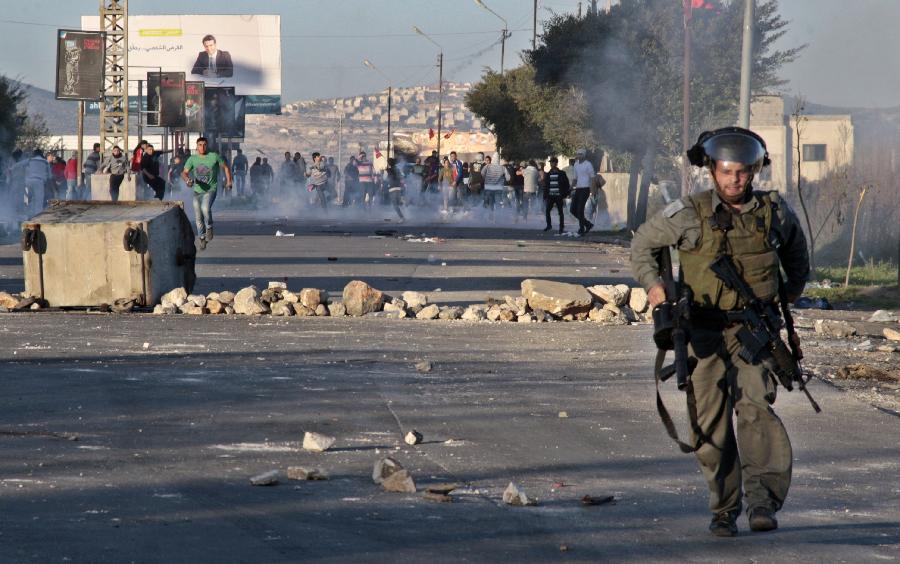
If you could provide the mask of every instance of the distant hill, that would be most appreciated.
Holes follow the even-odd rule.
[[[77,130],[77,109],[78,101],[56,100],[54,92],[22,83],[28,95],[27,106],[29,114],[39,114],[43,116],[51,132],[61,135],[66,134],[75,134]]]

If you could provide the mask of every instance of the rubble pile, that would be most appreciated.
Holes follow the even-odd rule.
[[[303,288],[298,291],[290,290],[286,282],[272,281],[262,290],[253,285],[234,292],[226,291],[190,295],[184,288],[176,288],[163,295],[151,312],[158,315],[269,315],[277,317],[362,317],[452,321],[538,323],[556,321],[589,321],[610,325],[623,325],[651,320],[646,291],[623,284],[584,286],[547,280],[528,279],[521,282],[521,296],[488,297],[485,302],[461,306],[432,304],[425,293],[408,291],[395,298],[359,280],[352,281],[344,287],[340,300],[331,300],[325,289]],[[47,305],[39,299],[0,292],[0,312],[39,309]],[[132,312],[138,307],[136,297],[118,299],[111,307],[100,309],[121,313]]]

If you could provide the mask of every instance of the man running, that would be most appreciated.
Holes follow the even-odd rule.
[[[226,179],[226,189],[230,189],[232,185],[232,174],[224,158],[217,153],[208,151],[208,140],[204,137],[199,137],[196,142],[196,152],[187,159],[182,174],[182,178],[189,187],[193,187],[193,203],[195,219],[198,231],[200,249],[204,251],[208,242],[213,239],[213,219],[211,209],[216,197],[218,180],[220,169],[224,172]]]

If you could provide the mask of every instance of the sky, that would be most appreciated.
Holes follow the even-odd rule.
[[[500,69],[500,19],[468,0],[189,0],[129,0],[131,15],[182,13],[186,4],[191,14],[281,14],[283,103],[300,99],[340,97],[384,89],[386,79],[361,64],[367,58],[385,72],[396,87],[437,82],[436,47],[411,31],[416,24],[443,47],[445,79],[460,82],[477,81],[486,67]],[[780,13],[791,24],[777,46],[784,48],[808,44],[797,61],[784,67],[781,76],[789,81],[785,93],[804,95],[810,102],[842,107],[887,107],[900,105],[900,39],[895,27],[900,20],[900,0],[780,0]],[[55,72],[55,29],[80,27],[80,15],[97,14],[99,0],[0,0],[0,72],[52,91]],[[507,40],[505,65],[508,69],[520,64],[518,52],[531,46],[533,0],[483,0],[506,20],[513,35]],[[570,13],[578,10],[578,0],[538,0],[538,26],[553,13]]]

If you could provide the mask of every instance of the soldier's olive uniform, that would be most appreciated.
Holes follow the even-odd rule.
[[[763,506],[777,512],[781,507],[790,485],[792,455],[790,441],[780,420],[771,408],[776,396],[775,378],[760,364],[749,364],[738,357],[740,347],[735,336],[739,326],[726,320],[723,311],[742,309],[743,305],[735,292],[725,287],[708,267],[720,252],[730,254],[747,282],[759,298],[770,300],[777,298],[779,259],[786,276],[786,294],[799,295],[810,272],[805,240],[795,214],[775,192],[752,192],[738,213],[723,202],[715,191],[706,191],[675,201],[639,228],[633,239],[631,258],[634,276],[647,291],[661,281],[656,255],[674,245],[679,251],[683,282],[693,290],[690,354],[699,361],[691,377],[700,435],[692,430],[692,444],[699,445],[696,454],[711,494],[710,509],[715,514],[740,511],[742,480],[748,510]],[[726,231],[714,229],[724,218],[732,227]]]

